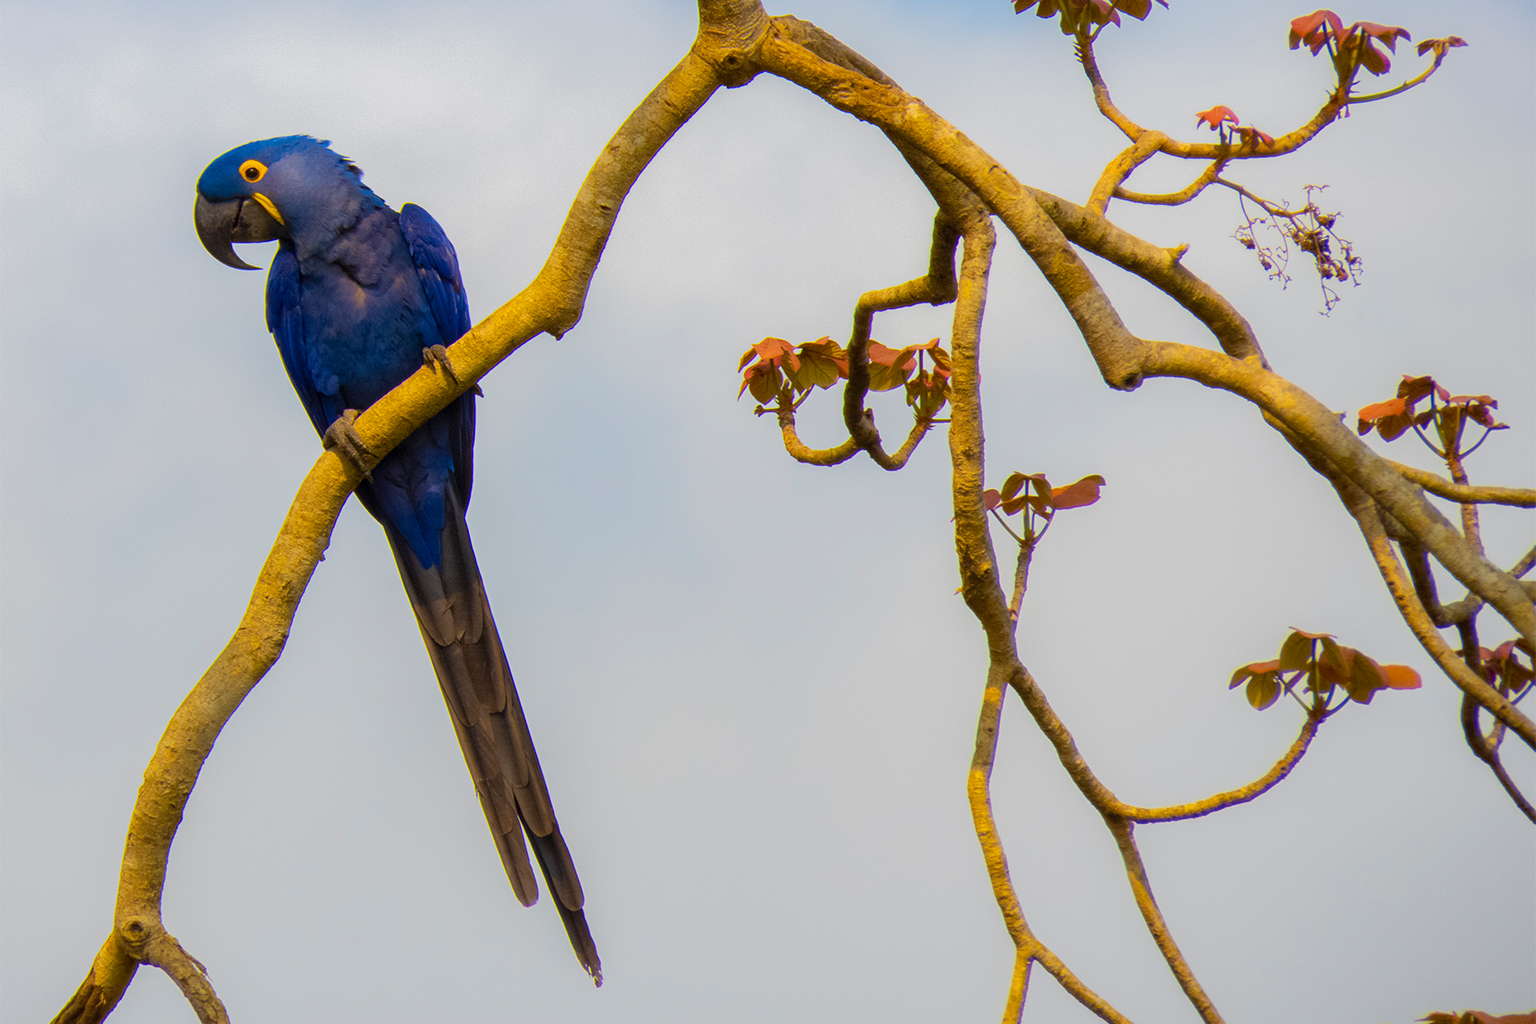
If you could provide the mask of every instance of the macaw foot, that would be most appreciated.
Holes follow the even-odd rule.
[[[433,367],[435,373],[439,367],[452,383],[457,387],[460,383],[451,363],[447,348],[439,344],[422,349],[423,365]],[[478,384],[473,384],[470,389],[477,395],[483,397],[484,393]]]
[[[370,467],[378,461],[365,444],[353,425],[360,412],[355,409],[346,409],[327,429],[322,438],[322,444],[325,449],[335,451],[361,471],[363,478],[371,481]]]

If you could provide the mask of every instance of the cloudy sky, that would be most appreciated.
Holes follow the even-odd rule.
[[[547,902],[523,911],[505,883],[380,530],[349,503],[278,664],[228,725],[204,771],[173,850],[165,920],[211,975],[236,1021],[986,1021],[1001,1012],[1012,956],[970,826],[964,786],[985,667],[980,632],[957,596],[943,437],[892,476],[861,460],[831,471],[796,465],[735,392],[738,354],[761,337],[843,336],[857,294],[913,277],[925,267],[931,203],[880,135],[777,79],[718,94],[660,155],[628,199],[577,329],[527,346],[484,381],[472,525],[485,577],[586,895],[607,984],[592,991]],[[166,719],[230,635],[293,492],[320,449],[262,325],[262,280],[210,260],[191,230],[192,183],[211,158],[248,139],[311,132],[359,162],[382,197],[428,207],[455,240],[477,318],[519,290],[540,267],[581,178],[611,132],[692,40],[693,7],[676,1],[394,3],[4,3],[0,40],[3,555],[0,1011],[14,1021],[47,1019],[76,987],[109,928],[123,834],[139,777]],[[1294,776],[1257,804],[1140,833],[1156,891],[1183,949],[1229,1021],[1407,1022],[1433,1009],[1529,1010],[1536,1001],[1536,846],[1530,828],[1460,739],[1456,693],[1411,640],[1333,492],[1237,399],[1179,381],[1153,381],[1128,396],[1104,388],[1068,318],[1015,247],[1000,245],[983,343],[989,474],[1105,475],[1105,500],[1062,519],[1037,557],[1020,632],[1024,657],[1107,785],[1142,805],[1189,801],[1258,776],[1290,744],[1301,715],[1293,705],[1256,713],[1225,685],[1235,665],[1271,657],[1290,625],[1318,631],[1425,673],[1426,686],[1338,714]],[[1277,368],[1341,412],[1389,396],[1400,373],[1434,374],[1455,392],[1492,392],[1510,426],[1473,458],[1474,480],[1536,486],[1536,237],[1532,195],[1536,22],[1528,2],[1381,2],[1342,14],[1470,40],[1425,88],[1356,110],[1296,157],[1241,170],[1242,181],[1277,199],[1319,183],[1367,270],[1329,319],[1305,271],[1282,291],[1230,237],[1239,210],[1225,193],[1176,210],[1111,209],[1124,225],[1163,245],[1191,243],[1187,264],[1240,305]],[[1059,31],[998,1],[818,0],[791,8],[865,53],[1028,182],[1080,200],[1122,142],[1102,119]],[[1009,705],[994,786],[997,815],[1029,921],[1082,977],[1139,1022],[1192,1018],[1137,916],[1112,843],[1017,704]],[[1272,135],[1304,121],[1326,95],[1326,67],[1284,43],[1297,4],[1178,1],[1102,41],[1101,62],[1124,109],[1142,123],[1194,138],[1194,112],[1221,103]],[[1131,328],[1144,336],[1209,343],[1173,303],[1095,261]],[[115,1015],[123,1023],[192,1019],[169,981],[142,971]],[[1507,564],[1531,544],[1530,516],[1496,508],[1485,515],[1490,555]],[[893,346],[948,334],[942,310],[885,314],[874,334]],[[1038,972],[1026,1020],[1090,1018]],[[1140,171],[1134,188],[1178,188],[1195,172],[1171,161]],[[835,443],[835,398],[805,415],[807,441]],[[1511,749],[1512,770],[1533,791],[1536,760]],[[888,435],[904,414],[895,395],[876,400]],[[1389,454],[1433,466],[1406,438]],[[1510,635],[1485,615],[1485,644]]]

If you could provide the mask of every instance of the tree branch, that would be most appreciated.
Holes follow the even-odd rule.
[[[1028,925],[1010,879],[1006,857],[992,815],[989,789],[1005,686],[1020,669],[1013,637],[1013,623],[1003,599],[982,501],[984,449],[981,412],[979,357],[980,330],[994,237],[989,221],[980,215],[964,226],[965,247],[952,335],[951,427],[950,439],[957,553],[960,559],[962,593],[987,632],[991,657],[968,787],[973,820],[995,895],[1017,952],[1003,1024],[1020,1020],[1031,962],[1037,961],[1076,999],[1106,1022],[1129,1024],[1128,1020],[1083,982],[1033,934]]]
[[[1289,750],[1265,775],[1240,788],[1224,792],[1196,802],[1157,808],[1142,808],[1123,804],[1119,804],[1119,816],[1137,823],[1179,821],[1204,816],[1231,806],[1248,802],[1264,794],[1289,775],[1303,757],[1324,718],[1318,711],[1313,711],[1306,717],[1300,734]]]
[[[1488,486],[1474,486],[1459,484],[1426,470],[1389,460],[1384,460],[1406,478],[1431,493],[1443,498],[1463,504],[1485,503],[1507,505],[1526,508],[1536,507],[1536,489]]]
[[[1223,1019],[1197,980],[1174,940],[1153,895],[1141,856],[1134,841],[1134,824],[1120,817],[1105,817],[1106,824],[1114,836],[1121,853],[1136,902],[1153,937],[1181,988],[1206,1024],[1223,1024]]]

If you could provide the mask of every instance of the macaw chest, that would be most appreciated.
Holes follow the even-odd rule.
[[[300,285],[305,356],[310,379],[319,394],[342,398],[344,408],[367,408],[421,366],[423,349],[439,342],[414,266],[394,267],[360,279],[345,268],[330,264],[301,275]]]

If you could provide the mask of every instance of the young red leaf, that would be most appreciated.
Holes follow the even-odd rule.
[[[1461,47],[1468,45],[1463,38],[1456,36],[1443,37],[1445,38],[1425,40],[1416,47],[1417,54],[1421,56],[1433,49],[1438,57],[1450,48]]]
[[[1307,42],[1312,54],[1316,55],[1323,46],[1331,33],[1334,38],[1338,38],[1343,32],[1343,21],[1331,10],[1321,9],[1310,15],[1294,19],[1290,24],[1290,36],[1289,45],[1291,49],[1296,49],[1303,41]]]
[[[1032,500],[1026,496],[1018,496],[1011,499],[1005,500],[1001,506],[1003,511],[1007,515],[1012,515],[1018,512],[1027,504],[1031,504]]]
[[[1073,484],[1052,489],[1050,503],[1055,509],[1060,510],[1091,505],[1099,499],[1099,492],[1106,482],[1103,476],[1095,475],[1086,476]]]
[[[1345,653],[1345,649],[1330,636],[1326,635],[1320,638],[1322,653],[1317,660],[1321,678],[1326,682],[1336,684],[1346,680],[1349,668],[1349,658]]]
[[[1348,45],[1358,49],[1360,62],[1366,69],[1376,76],[1384,75],[1391,67],[1390,59],[1373,45],[1369,39],[1357,38],[1350,41]]]
[[[1344,648],[1349,662],[1348,677],[1344,684],[1351,698],[1360,703],[1369,704],[1375,692],[1389,686],[1379,664],[1361,652],[1352,648]]]
[[[1024,474],[1016,471],[1006,478],[1002,490],[1002,496],[1005,500],[1014,498],[1024,486],[1027,479]]]
[[[807,343],[799,347],[799,351],[802,358],[809,354],[829,359],[836,365],[840,377],[847,377],[847,362],[846,351],[837,343],[827,336],[823,336],[815,341]]]
[[[754,364],[745,371],[742,388],[738,392],[738,400],[744,390],[749,390],[760,403],[771,402],[778,394],[783,385],[783,375],[774,361],[761,361]]]
[[[1386,26],[1368,22],[1358,22],[1351,26],[1350,32],[1360,31],[1367,37],[1379,40],[1395,53],[1395,43],[1398,38],[1411,41],[1411,36],[1408,30],[1400,27]]]
[[[1374,426],[1378,430],[1383,440],[1390,441],[1407,431],[1413,422],[1410,403],[1401,397],[1363,407],[1359,410],[1357,418],[1357,431],[1362,436],[1369,433]]]
[[[1260,142],[1271,147],[1274,143],[1273,137],[1252,127],[1239,127],[1234,130],[1243,138],[1246,147],[1255,149]]]
[[[1207,125],[1213,130],[1218,130],[1223,122],[1229,122],[1236,126],[1240,120],[1231,109],[1225,106],[1216,106],[1208,110],[1197,113],[1197,127],[1203,123]]]
[[[1229,689],[1235,688],[1244,681],[1254,676],[1268,672],[1277,672],[1279,668],[1279,661],[1272,660],[1267,662],[1253,663],[1239,667],[1234,673],[1229,684]]]
[[[1378,665],[1385,680],[1386,686],[1393,689],[1418,689],[1422,685],[1420,676],[1415,670],[1407,666],[1395,664]]]
[[[1283,672],[1298,671],[1305,668],[1310,664],[1313,654],[1313,642],[1319,636],[1294,629],[1283,643],[1278,659],[1279,670]]]
[[[826,346],[820,343],[808,343],[800,347],[798,362],[799,366],[786,372],[797,389],[807,391],[813,387],[829,388],[845,375],[839,362],[828,354]]]
[[[1022,508],[1026,502],[1036,514],[1049,520],[1054,514],[1054,508],[1051,502],[1053,490],[1044,473],[1026,475],[1032,493],[1015,500],[1020,503],[1016,507]]]
[[[786,339],[768,337],[753,345],[753,349],[763,361],[768,362],[781,361],[787,358],[792,365],[797,365],[793,347]]]
[[[1433,392],[1440,401],[1445,402],[1450,400],[1450,394],[1444,387],[1438,384],[1432,376],[1422,376],[1416,377],[1404,374],[1396,392],[1399,397],[1408,399],[1410,407],[1422,398]]]
[[[1264,710],[1273,705],[1282,694],[1282,687],[1274,673],[1264,673],[1251,678],[1245,692],[1246,697],[1251,706],[1257,710]]]
[[[1001,496],[997,490],[989,488],[983,491],[983,502],[984,510],[990,511],[997,508],[1001,503]]]
[[[905,383],[916,364],[915,358],[908,356],[903,360],[897,359],[904,353],[889,348],[878,342],[871,340],[868,344],[868,359],[870,378],[870,389],[879,392],[893,390]]]

